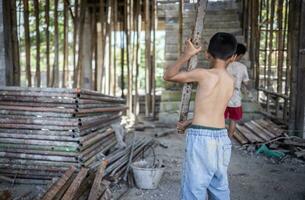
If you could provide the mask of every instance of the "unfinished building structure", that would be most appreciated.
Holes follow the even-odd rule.
[[[65,105],[75,126],[79,126],[78,120],[85,120],[84,124],[90,126],[109,118],[108,122],[121,116],[122,112],[131,118],[144,117],[172,124],[177,121],[181,98],[181,85],[166,83],[162,80],[163,69],[174,62],[183,51],[184,40],[190,36],[193,28],[197,1],[189,0],[47,0],[0,0],[0,117],[2,121],[0,127],[0,151],[5,152],[10,142],[14,143],[11,129],[17,130],[27,128],[33,132],[46,134],[43,120],[33,117],[33,121],[26,121],[27,114],[21,113],[24,111],[35,112],[32,107],[38,110],[46,102],[52,104],[51,100],[46,100],[49,88],[58,88],[48,93],[61,95],[66,92],[73,98],[79,98],[80,102],[63,102],[57,99],[62,107],[52,107],[48,112],[60,113],[54,119],[66,114],[59,110]],[[256,119],[267,118],[278,124],[292,136],[305,137],[305,0],[226,0],[224,1],[208,1],[202,35],[202,46],[205,50],[210,37],[217,32],[228,32],[234,34],[238,41],[246,45],[249,50],[242,61],[247,66],[253,88],[254,99],[245,97],[243,101],[245,115],[244,122]],[[76,151],[85,139],[78,144],[75,138],[69,140],[75,150],[73,157],[82,157]],[[208,63],[200,53],[199,58],[200,67],[209,68]],[[94,152],[86,156],[88,166],[93,165]],[[78,118],[73,114],[78,113],[72,109],[82,109],[83,116]],[[20,98],[28,99],[27,104],[16,101],[14,95]],[[0,153],[0,168],[5,168],[4,157]],[[15,90],[5,90],[5,86],[16,86]],[[83,101],[78,94],[91,96]],[[28,92],[34,94],[29,97],[22,95]],[[47,88],[40,93],[36,88]],[[34,126],[19,125],[25,122]],[[85,143],[88,147],[95,142]],[[13,106],[23,106],[18,110]],[[267,125],[262,122],[257,127]],[[192,101],[190,111],[194,110]],[[8,115],[15,116],[8,120]],[[82,138],[82,130],[78,137]],[[28,111],[23,107],[29,106]],[[70,133],[62,136],[71,136]]]

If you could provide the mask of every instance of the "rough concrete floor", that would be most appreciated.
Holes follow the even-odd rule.
[[[289,157],[280,163],[276,161],[243,149],[238,143],[233,141],[233,148],[231,161],[229,169],[229,175],[231,194],[231,200],[261,200],[265,199],[272,200],[305,200],[305,162]],[[161,143],[168,146],[167,150],[158,146],[156,150],[158,159],[164,160],[164,164],[166,165],[166,170],[159,186],[158,190],[143,190],[135,188],[128,191],[121,199],[126,200],[175,200],[179,199],[181,163],[182,161],[184,149],[184,135],[173,134],[165,137],[157,138]],[[146,134],[150,135],[149,131],[146,131]],[[145,135],[144,131],[142,134]]]
[[[231,200],[261,200],[265,199],[272,200],[305,200],[305,163],[297,159],[289,157],[284,161],[279,163],[262,155],[257,155],[241,148],[235,141],[233,146],[232,157],[229,169],[229,173],[231,196]],[[120,199],[127,200],[175,200],[179,199],[181,165],[184,149],[184,135],[174,134],[159,138],[156,140],[169,147],[166,149],[159,147],[155,148],[157,158],[164,161],[166,168],[165,172],[158,189],[154,190],[143,190],[135,188],[129,190],[125,194],[126,188],[123,184],[120,189],[116,189],[114,196],[116,200],[121,195]],[[32,186],[1,184],[0,182],[0,192],[6,189],[10,190],[13,197],[17,197],[26,192],[31,192],[32,197],[43,193],[46,187],[38,186]],[[148,136],[152,136],[157,131],[161,129],[153,129],[140,132],[137,135]],[[151,153],[147,156],[151,158]]]

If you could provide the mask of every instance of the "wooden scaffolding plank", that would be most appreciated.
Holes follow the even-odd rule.
[[[99,168],[97,172],[91,189],[90,192],[88,200],[98,200],[101,195],[102,195],[103,189],[103,188],[101,184],[102,180],[104,176],[105,169],[107,164],[107,161],[103,161]]]
[[[74,195],[75,195],[82,182],[83,182],[87,175],[89,169],[87,168],[81,168],[80,172],[78,174],[64,195],[62,199],[63,200],[70,200],[74,199]]]
[[[255,135],[248,129],[244,126],[239,125],[237,124],[236,126],[237,130],[241,132],[250,142],[250,143],[263,142],[263,140],[257,136]]]
[[[252,133],[253,133],[257,136],[261,138],[265,141],[268,141],[270,138],[266,135],[259,129],[253,124],[251,122],[247,122],[246,124],[245,122],[245,125],[248,129],[252,131]]]
[[[202,33],[203,29],[204,19],[206,12],[207,4],[207,0],[200,0],[199,2],[198,0],[197,8],[195,24],[194,29],[192,33],[192,41],[196,47],[198,47],[200,43]],[[189,110],[189,106],[191,97],[192,89],[192,83],[187,83],[183,86],[180,112],[179,121],[183,121],[187,119],[187,117]],[[191,70],[197,67],[198,60],[197,56],[193,56],[189,61],[187,65],[187,70]],[[177,133],[183,133],[183,131],[181,131]]]
[[[76,170],[76,168],[72,166],[65,172],[65,173],[62,177],[55,182],[44,195],[42,198],[42,200],[52,200],[64,185],[65,185]]]

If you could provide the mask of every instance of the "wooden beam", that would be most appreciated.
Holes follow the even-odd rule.
[[[42,200],[52,200],[54,198],[64,185],[66,185],[68,181],[76,170],[77,169],[73,166],[71,166],[63,175],[60,179],[57,180],[48,190],[44,195],[42,198]]]
[[[46,0],[45,5],[45,19],[46,27],[45,31],[46,37],[46,53],[45,51],[46,57],[46,75],[47,87],[49,87],[51,86],[51,82],[50,61],[50,41],[49,22],[49,10],[50,4],[49,0]]]
[[[62,198],[62,200],[73,200],[75,195],[77,192],[78,188],[79,188],[86,177],[89,169],[87,168],[81,168],[80,172],[78,174],[71,184],[70,186]]]
[[[102,195],[103,189],[102,184],[102,180],[104,176],[105,169],[107,165],[107,162],[105,161],[104,160],[98,169],[96,173],[96,175],[92,186],[90,192],[88,199],[89,200],[98,200],[101,195]]]
[[[206,12],[207,4],[207,0],[201,0],[199,1],[198,2],[197,9],[195,21],[195,25],[194,29],[192,33],[192,40],[195,46],[199,47],[203,29],[204,19]],[[191,83],[187,83],[183,85],[181,104],[180,108],[180,112],[179,121],[183,121],[187,119],[187,117],[189,110],[189,106],[191,98],[192,88],[193,84]],[[190,60],[187,65],[187,70],[191,70],[197,67],[198,60],[197,56],[193,56]],[[179,133],[184,133],[180,131]]]
[[[23,0],[24,12],[23,11],[24,24],[25,42],[25,54],[26,70],[27,86],[30,87],[32,86],[31,75],[31,46],[30,41],[29,24],[29,9],[28,0]]]

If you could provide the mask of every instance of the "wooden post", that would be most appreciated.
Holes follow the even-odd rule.
[[[34,10],[35,14],[36,30],[36,71],[35,75],[37,83],[36,81],[37,88],[38,87],[40,87],[41,83],[40,66],[40,33],[39,26],[40,28],[39,21],[40,21],[39,16],[39,2],[38,0],[34,0]]]
[[[265,35],[264,50],[264,85],[266,90],[268,88],[267,77],[267,53],[268,41],[268,37],[269,23],[270,25],[269,20],[269,4],[270,4],[268,0],[266,0],[266,17],[265,21],[266,25]]]
[[[125,51],[125,38],[124,33],[125,35],[124,30],[126,25],[125,24],[125,20],[123,20],[123,22],[121,24],[121,40],[122,44],[121,51],[121,96],[123,99],[125,95],[124,94],[125,85],[124,76],[124,67]],[[124,12],[125,13],[125,10],[124,8]],[[124,16],[126,15],[124,14]]]
[[[127,92],[127,104],[129,107],[132,101],[132,98],[130,98],[132,92],[131,90],[132,86],[130,85],[129,85],[131,81],[131,73],[130,56],[130,27],[131,11],[130,6],[131,0],[126,0],[125,3],[125,11],[126,9],[125,16],[126,23],[125,26],[126,44],[126,54],[127,72],[127,81],[128,85]],[[130,116],[132,107],[129,108],[128,113]]]
[[[63,24],[64,37],[63,46],[64,44],[63,53],[63,63],[62,80],[62,86],[64,89],[67,85],[66,84],[66,82],[68,78],[68,59],[69,55],[68,48],[68,15],[68,2],[66,1],[64,1],[64,26]]]
[[[77,85],[75,81],[77,80],[77,62],[77,56],[76,58],[77,52],[77,46],[76,48],[77,43],[78,29],[79,13],[79,9],[78,0],[75,0],[74,5],[75,5],[74,9],[74,13],[73,28],[74,26],[73,35],[73,87],[77,87],[75,86]]]
[[[46,0],[45,5],[45,14],[46,32],[46,53],[45,51],[46,57],[46,75],[47,87],[50,87],[51,85],[51,81],[50,64],[50,48],[49,25],[49,10],[50,4],[49,0]]]
[[[80,14],[78,22],[78,59],[76,67],[74,74],[74,82],[73,87],[75,88],[79,86],[80,86],[80,81],[82,65],[82,58],[81,54],[82,50],[82,46],[83,42],[82,41],[84,30],[85,13],[86,13],[87,4],[85,0],[81,0],[80,3]]]
[[[283,35],[285,36],[285,34],[283,34],[283,9],[284,0],[278,0],[277,12],[277,16],[278,36],[278,72],[277,77],[278,75],[277,86],[277,92],[282,94],[283,93],[282,88],[282,77],[283,71],[284,53],[284,39]]]
[[[59,47],[58,22],[58,0],[55,0],[54,3],[54,59],[53,70],[52,83],[52,87],[59,87]]]
[[[31,75],[31,46],[30,41],[29,24],[29,11],[28,0],[23,0],[24,12],[23,11],[24,23],[25,41],[25,48],[26,70],[26,74],[28,85],[28,87],[30,87],[32,86]]]
[[[112,95],[116,95],[117,81],[117,69],[116,71],[117,63],[117,54],[116,50],[117,46],[117,41],[118,23],[118,0],[113,0],[113,27],[114,35],[113,42],[114,40],[113,47],[113,76]]]
[[[295,134],[303,138],[305,138],[305,131],[304,133],[305,127],[304,128],[305,122],[305,116],[304,112],[305,108],[305,83],[304,79],[305,75],[305,26],[305,1],[303,0],[297,2],[300,4],[299,11],[299,15],[297,15],[299,18],[299,29],[298,27],[299,33],[298,46],[296,46],[297,51],[298,55],[298,63],[296,71],[297,73],[297,91],[295,95],[297,95],[296,100],[296,110],[295,117],[296,121],[295,124],[295,128],[298,132]]]
[[[179,53],[181,54],[183,50],[183,46],[184,42],[183,41],[183,14],[184,0],[179,0]]]
[[[2,73],[6,76],[6,85],[12,86],[13,85],[20,85],[20,71],[19,54],[19,50],[17,32],[17,22],[16,5],[16,1],[4,1],[3,4],[3,17],[5,20],[3,24],[4,38],[3,46],[4,45],[5,46],[3,51],[5,52],[5,63],[4,67],[6,72]]]
[[[151,94],[152,90],[151,83],[152,79],[151,68],[152,68],[151,63],[151,27],[150,6],[150,2],[149,0],[145,0],[144,7],[145,5],[145,58],[146,80],[146,84],[145,107],[145,115],[148,117],[150,115],[151,111]]]
[[[84,17],[83,34],[81,38],[80,39],[82,43],[82,48],[80,52],[81,62],[81,77],[80,82],[81,88],[90,89],[92,89],[92,39],[91,14],[88,6],[86,6],[85,9]]]
[[[152,81],[152,94],[151,109],[152,115],[155,119],[155,115],[156,111],[155,109],[156,97],[156,81],[155,77],[156,65],[156,38],[157,20],[157,2],[158,1],[154,0],[152,2],[152,41],[153,41],[152,46],[153,44],[152,51],[151,59],[152,65]],[[180,36],[180,40],[182,36],[183,31]],[[180,52],[182,51],[182,46],[179,47],[181,47]],[[181,29],[180,31],[182,31]]]
[[[100,0],[99,7],[99,20],[97,24],[97,70],[96,68],[97,72],[97,91],[101,91],[102,89],[103,70],[104,58],[104,46],[105,48],[104,41],[104,16],[105,14],[104,9],[105,5],[104,4],[104,0]]]
[[[199,47],[203,29],[204,17],[206,13],[207,4],[207,0],[199,0],[198,2],[194,29],[192,33],[192,40],[195,46]],[[187,116],[189,111],[189,106],[191,98],[192,88],[192,83],[188,83],[183,85],[182,96],[181,102],[180,111],[179,121],[183,121],[187,120]],[[187,65],[187,70],[191,70],[197,67],[197,64],[198,60],[197,56],[193,56],[190,60]],[[180,132],[178,133],[182,133],[184,132]]]
[[[142,0],[137,1],[136,10],[137,21],[136,26],[137,32],[136,51],[136,65],[135,84],[135,92],[134,107],[134,111],[135,115],[139,114],[139,77],[138,79],[139,74],[140,62],[141,58],[140,45],[141,29],[142,19],[141,14],[141,10]]]

